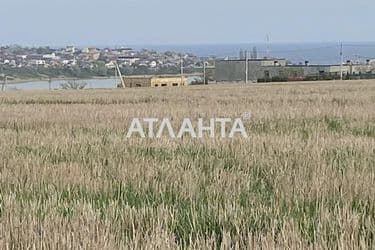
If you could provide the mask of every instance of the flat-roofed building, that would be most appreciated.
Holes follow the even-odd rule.
[[[234,60],[222,60],[216,61],[216,66],[215,77],[217,82],[244,82],[247,74],[248,81],[258,82],[269,81],[293,81],[300,80],[339,79],[342,71],[343,76],[347,77],[364,74],[375,74],[375,64],[370,64],[368,61],[367,64],[354,64],[349,61],[342,65],[310,65],[307,60],[304,65],[289,65],[285,59],[248,59],[248,68],[246,68],[246,60],[240,59],[236,59]]]
[[[219,60],[215,62],[215,77],[216,81],[221,82],[234,82],[245,81],[246,77],[246,59],[230,59],[228,60]],[[278,69],[287,65],[287,59],[269,58],[265,58],[263,59],[248,59],[248,81],[254,81],[266,77],[272,77],[272,75],[267,75],[272,73],[273,71],[278,72]],[[270,67],[275,70],[268,70],[263,68]]]
[[[125,87],[129,88],[142,87],[176,87],[183,86],[187,85],[187,79],[185,76],[177,75],[145,75],[143,76],[124,76],[123,79],[125,86]]]

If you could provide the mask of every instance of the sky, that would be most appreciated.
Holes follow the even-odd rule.
[[[244,0],[0,0],[0,45],[18,44],[28,46],[38,46],[42,45],[59,46],[72,44],[77,45],[95,45],[178,44],[219,44],[264,42],[268,34],[272,43],[287,43],[352,41],[353,42],[375,41],[375,0],[264,0],[260,1]]]

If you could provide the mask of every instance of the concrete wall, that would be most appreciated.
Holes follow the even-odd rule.
[[[349,74],[351,71],[351,67],[348,65],[343,65],[341,68],[340,65],[334,65],[330,66],[329,74],[330,73],[336,74],[336,75],[341,73],[341,70],[342,68],[343,74]]]
[[[220,60],[215,63],[215,80],[221,82],[239,82],[245,81],[246,75],[246,60]],[[248,60],[248,81],[255,81],[259,79],[278,77],[280,75],[280,71],[286,69],[283,69],[282,65],[286,65],[286,60]]]
[[[363,65],[349,65],[347,64],[340,67],[340,65],[286,65],[286,60],[276,59],[274,60],[249,60],[248,75],[248,81],[293,80],[300,80],[312,78],[322,79],[335,77],[336,78],[340,76],[341,68],[344,76],[349,75],[368,74],[375,73],[375,64]],[[244,82],[246,77],[246,64],[245,60],[221,60],[216,62],[215,80],[219,82]]]
[[[215,80],[218,81],[229,81],[227,82],[244,81],[245,79],[245,61],[229,61],[224,60],[222,61],[220,60],[215,63],[216,70],[215,71]]]
[[[227,81],[228,82],[239,82],[245,81],[246,75],[246,60],[219,60],[215,62],[215,80],[221,82]],[[279,72],[283,66],[286,66],[286,59],[259,59],[255,60],[248,60],[248,81],[255,81],[269,76],[270,78],[279,76]]]

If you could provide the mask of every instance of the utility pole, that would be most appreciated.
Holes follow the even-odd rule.
[[[204,62],[203,65],[203,84],[206,85],[206,63],[208,62]]]
[[[4,80],[2,86],[2,91],[5,91],[5,86],[7,83],[7,77],[8,76],[4,75]]]
[[[343,58],[344,60],[343,55],[343,43],[341,43],[340,50],[340,61],[341,59],[340,66],[340,79],[342,82],[343,78]]]
[[[116,66],[115,66],[114,71],[114,75],[115,83],[117,86],[116,87],[120,86],[118,85],[120,84],[116,84],[116,82],[118,78],[118,74]],[[113,64],[115,65],[117,64]]]
[[[180,65],[181,79],[181,87],[183,85],[183,81],[184,69],[184,65],[183,58],[181,55],[180,61]]]
[[[269,58],[270,58],[270,37],[267,33],[267,39],[266,37],[267,41],[267,46],[266,57]]]
[[[118,75],[120,78],[122,87],[125,88],[126,88],[126,85],[122,75],[121,71],[117,62],[115,62],[115,66],[118,73]]]
[[[249,59],[248,61],[248,52],[249,51],[245,50],[245,81],[246,85],[248,82],[248,71],[249,73],[248,63]]]
[[[208,62],[207,61],[203,61],[203,66],[201,67],[194,67],[194,69],[199,69],[203,70],[203,84],[207,84],[206,83],[208,84],[207,71],[207,69],[214,69],[215,67],[210,66]]]
[[[52,81],[51,77],[50,76],[48,81],[49,85],[49,91],[51,91],[52,87],[51,85]]]

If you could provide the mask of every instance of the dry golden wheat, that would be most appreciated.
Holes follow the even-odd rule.
[[[375,81],[349,81],[344,83],[336,82],[245,85],[224,85],[158,89],[97,90],[41,92],[9,92],[0,94],[0,244],[4,249],[23,248],[46,249],[52,248],[71,249],[131,249],[220,248],[224,249],[321,248],[375,248]],[[250,138],[184,140],[124,138],[133,117],[170,117],[178,125],[183,118],[239,117],[247,111],[253,115],[245,124]]]

